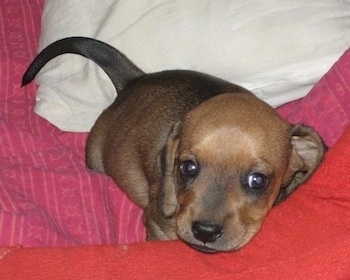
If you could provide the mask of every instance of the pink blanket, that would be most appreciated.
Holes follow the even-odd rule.
[[[87,134],[66,133],[59,130],[33,113],[36,87],[32,84],[24,88],[19,87],[22,74],[36,53],[37,42],[40,31],[40,22],[43,0],[8,0],[1,3],[0,16],[0,148],[0,246],[22,245],[27,246],[60,246],[90,244],[109,244],[132,243],[145,240],[145,230],[141,220],[142,211],[130,201],[115,185],[111,179],[106,176],[92,172],[86,168],[84,158],[84,148]],[[281,114],[292,121],[300,121],[313,125],[324,137],[328,145],[332,146],[340,136],[350,119],[350,89],[348,81],[350,80],[350,51],[348,51],[316,86],[305,99],[285,106],[279,109]]]
[[[0,245],[51,246],[60,246],[84,244],[102,244],[129,243],[144,240],[144,229],[141,219],[142,211],[133,205],[108,177],[91,172],[85,167],[84,148],[87,134],[63,133],[33,113],[36,88],[34,84],[21,88],[21,77],[29,62],[36,54],[37,43],[40,31],[40,22],[43,0],[26,0],[22,1],[10,0],[1,3],[0,16],[0,33],[1,46],[0,68],[1,72],[0,121]]]

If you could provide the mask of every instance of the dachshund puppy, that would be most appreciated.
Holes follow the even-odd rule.
[[[271,208],[285,199],[311,176],[322,160],[326,149],[319,135],[311,128],[286,122],[269,106],[244,88],[209,75],[191,71],[177,70],[146,74],[131,62],[128,58],[112,47],[100,41],[82,37],[73,37],[60,40],[47,47],[36,57],[23,77],[23,85],[29,83],[43,66],[52,58],[65,53],[79,54],[96,62],[110,77],[118,93],[118,97],[98,118],[88,138],[86,153],[88,167],[96,171],[108,174],[136,204],[143,208],[148,240],[159,240],[180,239],[196,249],[205,252],[231,251],[241,248],[254,237]]]

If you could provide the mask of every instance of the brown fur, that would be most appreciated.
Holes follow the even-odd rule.
[[[119,105],[117,98],[115,103],[101,115],[89,137],[87,155],[89,166],[96,170],[104,172],[113,177],[133,201],[145,209],[145,222],[148,232],[148,240],[162,240],[179,238],[200,250],[208,252],[236,250],[245,245],[258,231],[264,218],[276,202],[284,199],[283,192],[294,179],[298,178],[293,190],[304,180],[308,171],[312,172],[320,162],[324,151],[322,142],[318,136],[316,138],[293,136],[294,126],[280,118],[272,108],[243,89],[237,88],[236,92],[223,93],[210,98],[180,113],[178,118],[168,118],[167,114],[173,114],[183,110],[184,104],[179,100],[174,98],[168,88],[164,88],[158,84],[158,78],[153,86],[145,86],[142,79],[132,86],[133,93],[128,93],[129,98]],[[219,238],[213,241],[204,242],[194,236],[192,227],[196,220],[223,226],[223,232]],[[267,175],[269,183],[268,187],[260,193],[250,192],[242,183],[251,172],[257,172]],[[200,164],[200,171],[192,183],[185,183],[179,172],[179,164],[189,159],[194,160]],[[312,164],[306,167],[305,161],[299,153],[295,141],[305,141],[316,149],[311,151]],[[170,85],[191,95],[187,88],[182,90],[184,83],[176,82],[178,72],[174,74],[174,84]],[[161,93],[154,98],[148,98],[155,90]],[[304,131],[314,132],[308,128],[299,126]]]
[[[29,83],[44,64],[55,56],[66,53],[80,54],[95,61],[109,75],[119,95],[112,105],[101,114],[90,133],[87,145],[87,164],[92,170],[109,174],[135,204],[143,208],[148,240],[166,240],[179,238],[193,247],[205,252],[229,251],[239,249],[252,239],[259,230],[264,219],[272,207],[285,199],[311,176],[323,158],[325,147],[319,135],[309,127],[291,124],[285,121],[268,105],[241,87],[208,75],[191,71],[166,71],[146,75],[116,49],[102,42],[90,38],[74,37],[57,41],[42,51],[33,62],[23,77],[23,85]]]

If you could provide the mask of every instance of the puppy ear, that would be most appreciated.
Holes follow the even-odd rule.
[[[288,169],[285,177],[283,186],[275,203],[277,204],[283,201],[304,182],[309,179],[312,174],[321,163],[327,148],[319,135],[312,128],[301,125],[296,125],[292,128],[291,135],[291,140],[292,149],[290,157]]]
[[[178,208],[177,193],[177,189],[175,177],[175,171],[177,150],[179,142],[180,135],[182,128],[182,124],[179,122],[174,125],[171,130],[168,136],[166,144],[162,150],[160,157],[160,166],[163,179],[163,184],[162,188],[160,192],[159,203],[159,207],[164,217],[169,218],[173,217],[176,212]]]

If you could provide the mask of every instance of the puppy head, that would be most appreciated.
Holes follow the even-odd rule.
[[[236,93],[234,94],[223,94],[206,101],[188,113],[182,126],[177,124],[169,136],[166,151],[163,203],[160,207],[167,216],[176,215],[176,229],[178,237],[195,248],[207,252],[228,251],[240,249],[258,232],[265,217],[274,204],[283,200],[310,176],[321,160],[324,153],[324,147],[318,135],[311,129],[292,125],[286,122],[269,106],[254,96],[246,93]]]

